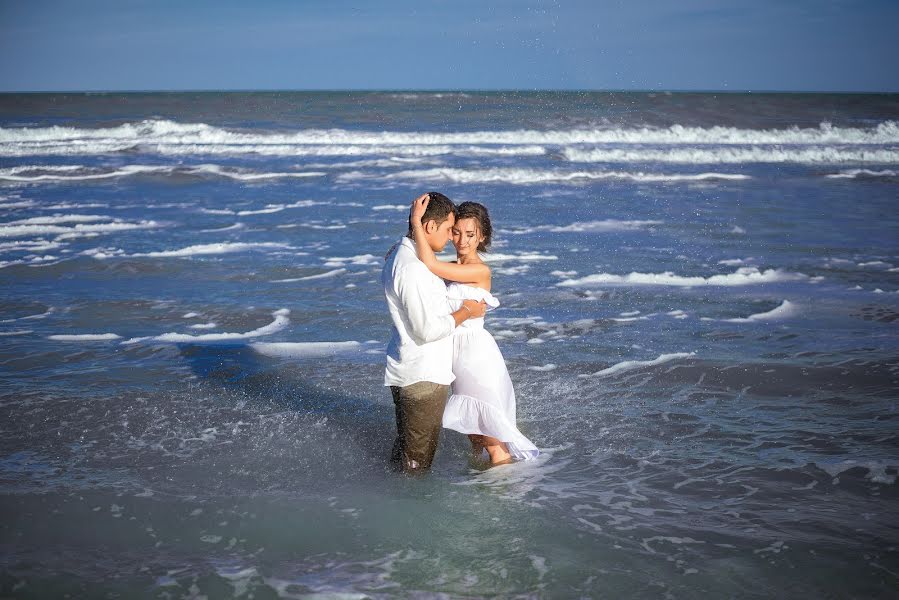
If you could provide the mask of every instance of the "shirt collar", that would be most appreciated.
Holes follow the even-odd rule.
[[[401,244],[411,250],[417,257],[417,251],[416,246],[414,241],[404,235],[401,240]]]

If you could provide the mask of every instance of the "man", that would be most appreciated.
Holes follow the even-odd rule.
[[[432,274],[417,256],[410,222],[407,234],[388,257],[382,273],[382,281],[390,315],[393,323],[391,339],[387,347],[385,386],[390,386],[395,406],[397,430],[391,460],[409,474],[427,471],[430,467],[436,450],[450,384],[454,378],[452,371],[452,331],[469,318],[485,316],[485,303],[466,300],[458,311],[451,312],[443,280]],[[445,195],[433,192],[422,220],[428,245],[436,252],[441,252],[449,240],[455,221],[455,206]]]

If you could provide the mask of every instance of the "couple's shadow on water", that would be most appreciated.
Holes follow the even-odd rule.
[[[384,367],[369,360],[339,354],[294,360],[265,357],[246,344],[179,344],[178,348],[183,358],[200,381],[222,392],[223,399],[247,403],[245,410],[253,410],[251,405],[256,404],[261,412],[272,406],[292,412],[302,420],[326,429],[324,439],[334,452],[323,449],[321,453],[337,463],[345,462],[349,471],[358,471],[360,466],[369,471],[391,471],[388,461],[396,430],[393,406],[389,393],[380,383]],[[463,436],[444,431],[441,435],[439,454],[448,454],[466,456],[467,441]]]

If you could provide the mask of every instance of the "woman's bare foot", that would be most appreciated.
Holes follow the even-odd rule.
[[[484,436],[484,443],[492,465],[505,464],[513,461],[506,444],[494,438],[488,436]]]

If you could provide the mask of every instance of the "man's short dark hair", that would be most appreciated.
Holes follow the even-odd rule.
[[[427,192],[430,199],[423,216],[421,220],[422,224],[426,224],[429,220],[434,220],[438,226],[442,224],[448,218],[450,214],[456,215],[456,207],[452,201],[446,196],[438,192]],[[413,230],[410,216],[407,236],[413,239]]]

